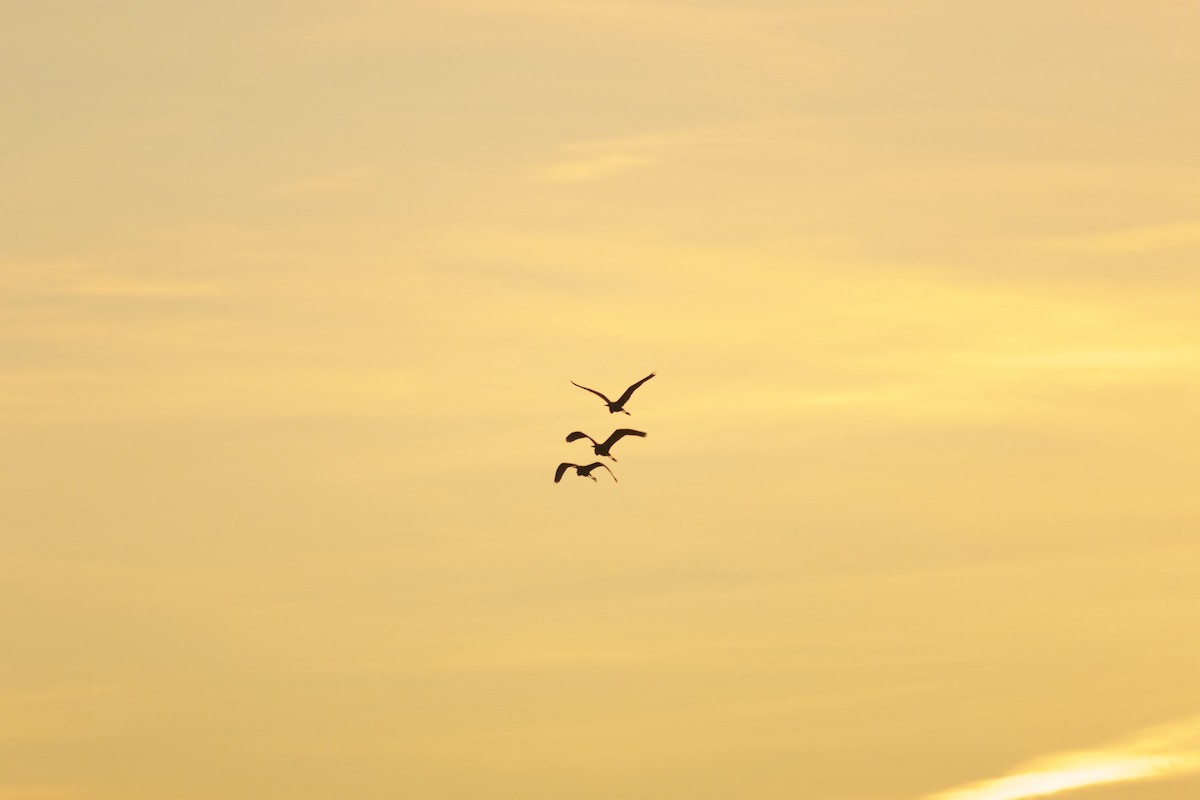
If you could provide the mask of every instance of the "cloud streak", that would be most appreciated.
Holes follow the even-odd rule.
[[[71,786],[37,785],[0,785],[0,800],[73,800],[78,798],[95,797],[95,793]]]
[[[1189,220],[1182,222],[1133,227],[1071,237],[1057,237],[1051,240],[1052,244],[1065,249],[1101,253],[1126,254],[1186,248],[1192,248],[1200,244],[1200,221]]]
[[[147,274],[115,269],[101,262],[58,260],[7,261],[0,261],[0,289],[8,302],[19,298],[174,300],[218,298],[227,295],[226,288],[213,281],[181,280],[162,270]]]
[[[925,796],[924,800],[1023,800],[1108,784],[1179,776],[1200,771],[1200,716],[1171,725],[1147,730],[1103,749],[1068,752],[1030,761],[1006,775]]]
[[[620,153],[599,153],[560,161],[542,170],[536,176],[537,180],[548,182],[577,182],[601,179],[638,167],[655,163],[654,159],[636,155]]]
[[[361,189],[370,182],[374,175],[374,169],[367,167],[352,167],[331,172],[298,178],[272,187],[271,192],[276,195],[287,196],[308,196],[335,192],[339,193]]]
[[[0,707],[23,706],[38,706],[49,703],[60,703],[108,698],[117,695],[120,691],[117,687],[102,685],[86,685],[82,686],[57,688],[40,691],[23,693],[13,693],[0,695]]]

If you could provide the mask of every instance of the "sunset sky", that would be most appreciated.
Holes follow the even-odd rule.
[[[7,0],[0,8],[0,767],[0,800],[1023,800],[1194,800],[1200,787],[1200,5],[1182,0],[610,0],[109,0]],[[624,425],[649,432],[615,447],[617,482],[553,476],[557,463],[596,460],[570,430],[602,437]],[[620,416],[571,380],[613,395],[653,371]]]

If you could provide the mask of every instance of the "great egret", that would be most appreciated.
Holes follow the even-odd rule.
[[[554,482],[558,483],[569,468],[575,468],[577,476],[587,477],[594,481],[598,480],[590,473],[598,467],[602,467],[608,471],[615,481],[617,481],[616,477],[608,467],[601,462],[598,461],[588,465],[580,465],[564,462],[557,467],[555,474]]]
[[[566,442],[572,442],[584,437],[591,441],[595,455],[610,458],[616,463],[617,459],[609,453],[613,445],[626,435],[645,437],[647,433],[631,429],[617,429],[605,441],[599,442],[581,431],[575,431],[567,435]]]
[[[621,412],[629,415],[629,412],[624,409],[624,405],[628,402],[633,392],[640,386],[651,378],[655,377],[655,372],[640,380],[628,387],[620,397],[616,401],[611,400],[601,392],[581,385],[572,381],[570,382],[576,386],[599,396],[606,404],[610,413],[616,413]]]

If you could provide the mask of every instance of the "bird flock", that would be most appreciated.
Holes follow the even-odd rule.
[[[646,437],[646,432],[627,428],[615,429],[605,440],[600,441],[581,431],[574,431],[566,436],[566,442],[570,443],[584,438],[590,442],[595,455],[601,457],[611,459],[614,463],[618,460],[611,453],[612,447],[626,436]],[[601,398],[605,403],[610,414],[617,413],[631,414],[625,407],[635,390],[651,378],[655,377],[655,372],[629,386],[616,400],[611,400],[603,393],[571,381],[572,384]],[[617,477],[606,464],[599,460],[589,464],[578,464],[567,462],[560,463],[555,471],[554,482],[558,483],[569,469],[573,468],[578,476],[590,478],[593,482],[598,480],[592,473],[598,468],[604,468],[616,483]]]

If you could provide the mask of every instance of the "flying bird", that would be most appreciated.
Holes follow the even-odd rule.
[[[611,458],[615,463],[617,459],[609,453],[613,445],[622,438],[627,435],[642,437],[647,436],[645,432],[629,429],[617,429],[605,441],[599,442],[581,431],[575,431],[567,435],[566,442],[572,442],[584,437],[592,442],[594,453],[598,456]]]
[[[557,467],[555,474],[554,482],[558,483],[569,468],[575,468],[577,476],[587,477],[594,481],[598,479],[590,474],[598,467],[602,467],[608,471],[616,483],[616,477],[608,467],[601,462],[598,461],[588,465],[580,465],[564,462]]]
[[[655,372],[651,374],[633,384],[627,388],[621,396],[614,401],[609,398],[600,392],[571,381],[572,384],[576,386],[599,396],[606,404],[610,413],[615,413],[622,412],[628,415],[631,413],[624,409],[624,405],[628,402],[634,391],[640,386],[651,378],[655,377]]]

